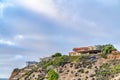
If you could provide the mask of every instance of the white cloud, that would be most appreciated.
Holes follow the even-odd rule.
[[[66,21],[64,19],[71,17],[71,14],[69,13],[73,13],[75,12],[72,12],[72,9],[71,12],[67,12],[70,10],[69,7],[66,6],[66,4],[62,5],[61,3],[62,3],[66,2],[63,0],[59,1],[61,0],[56,1],[52,0],[13,0],[14,3],[18,5],[19,5],[24,8],[32,11],[36,13],[45,15],[46,16],[54,19],[58,21]]]
[[[13,38],[16,40],[23,40],[24,38],[24,36],[19,34],[20,35],[17,35]]]
[[[14,36],[9,38],[4,38],[0,39],[0,44],[6,45],[9,46],[17,46],[20,42],[24,40],[24,36],[19,34],[19,35]]]
[[[23,7],[33,11],[47,15],[52,16],[52,17],[57,15],[55,6],[54,5],[53,0],[14,0],[15,3],[22,6]]]
[[[57,6],[54,1],[54,0],[26,0],[22,1],[24,0],[15,0],[15,2],[25,8],[33,11],[38,13],[42,13],[48,16],[55,18],[58,22],[59,23],[65,27],[66,27],[70,29],[76,30],[81,32],[85,32],[86,30],[87,34],[88,34],[92,36],[99,37],[97,36],[104,37],[105,37],[109,35],[109,33],[105,32],[104,28],[100,26],[97,22],[91,19],[89,19],[89,20],[85,18],[80,15],[80,10],[75,10],[71,9],[67,6],[66,6],[67,4],[62,5],[58,3]],[[44,36],[39,35],[37,36],[33,34],[33,36],[32,36],[31,32],[35,32],[35,34],[37,30],[35,30],[38,25],[37,25],[34,23],[33,23],[26,19],[20,18],[16,19],[14,19],[9,21],[12,26],[14,26],[14,29],[16,29],[16,31],[21,32],[26,34],[26,33],[31,35],[32,38],[34,36],[34,39],[39,38],[39,39],[43,39],[46,37]],[[16,38],[18,41],[18,37],[20,40],[20,37],[22,38],[21,39],[30,37],[30,36],[18,36],[17,34]],[[74,3],[71,5],[75,5]],[[39,33],[40,34],[41,34],[40,30]],[[96,29],[95,31],[92,30]],[[98,27],[100,29],[97,29]],[[26,30],[30,29],[29,30],[29,31]],[[76,12],[73,12],[74,11]],[[41,37],[38,37],[39,36]]]
[[[15,45],[15,43],[11,41],[7,40],[0,39],[0,44],[3,44],[11,46]]]

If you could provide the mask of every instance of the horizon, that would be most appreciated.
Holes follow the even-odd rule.
[[[21,68],[25,66],[25,62],[28,61],[39,61],[39,58],[49,56],[57,52],[61,52],[63,54],[67,54],[75,47],[88,46],[109,44],[109,43],[114,45],[119,51],[120,49],[120,39],[119,37],[120,33],[119,28],[120,30],[119,24],[120,26],[120,1],[118,0],[91,0],[93,1],[85,0],[33,0],[0,0],[0,54],[1,52],[0,59],[0,67],[1,65],[0,72],[0,77],[9,78],[10,75],[14,68]]]

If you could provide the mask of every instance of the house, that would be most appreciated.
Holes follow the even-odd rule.
[[[26,64],[26,66],[29,66],[37,64],[39,62],[33,61],[27,61]]]
[[[77,48],[73,48],[73,52],[70,52],[69,55],[72,56],[77,56],[83,54],[96,54],[101,53],[101,49],[100,51],[96,46],[89,46],[87,47],[83,47]]]

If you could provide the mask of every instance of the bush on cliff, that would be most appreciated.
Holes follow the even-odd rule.
[[[63,55],[60,53],[54,53],[56,54],[52,55],[52,57],[59,57]]]
[[[100,55],[104,58],[107,58],[107,55],[111,53],[113,50],[117,50],[113,45],[109,44],[107,44],[107,46],[106,44],[102,50],[102,54]]]
[[[110,54],[113,50],[117,50],[113,45],[109,44],[108,44],[102,49],[102,53],[105,54]]]
[[[62,57],[58,57],[53,60],[53,65],[56,66],[63,66],[66,62],[65,58],[67,57],[64,56],[60,56]]]
[[[58,73],[57,73],[52,69],[51,68],[48,72],[48,80],[58,80],[59,76]]]

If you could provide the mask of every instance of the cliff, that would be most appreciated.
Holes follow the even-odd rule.
[[[13,71],[9,80],[48,80],[48,73],[50,69],[56,70],[55,71],[59,76],[58,80],[116,80],[114,79],[119,80],[120,78],[120,62],[119,58],[115,59],[114,57],[114,59],[110,57],[106,58],[102,58],[104,57],[100,54],[90,54],[92,55],[84,54],[86,55],[76,56],[57,56],[41,59],[41,61],[37,64],[30,65],[25,67],[26,68],[21,69],[17,69],[13,70]],[[113,57],[117,55],[112,55]],[[120,55],[120,54],[116,54],[119,55]]]
[[[13,78],[19,74],[21,70],[22,69],[15,68],[17,69],[14,69],[9,79],[12,80],[13,80]]]

